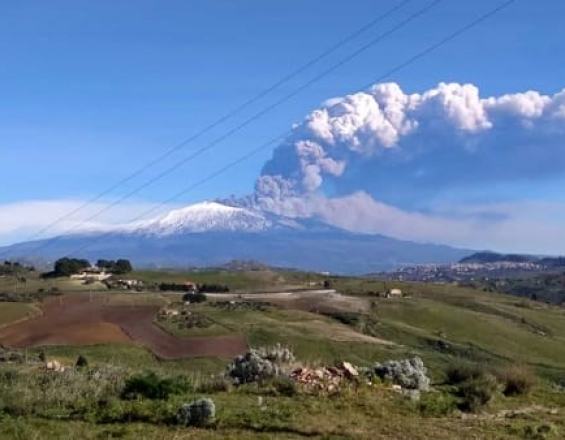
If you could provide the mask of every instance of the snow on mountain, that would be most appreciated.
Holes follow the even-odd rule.
[[[316,219],[295,219],[277,216],[254,209],[215,202],[203,202],[172,211],[155,219],[124,225],[113,225],[97,231],[91,229],[61,236],[52,241],[44,240],[20,243],[1,249],[6,258],[32,258],[38,261],[54,260],[66,255],[95,260],[101,258],[111,259],[128,258],[138,267],[168,267],[217,266],[233,260],[255,260],[272,266],[341,273],[365,273],[376,272],[405,265],[428,263],[452,263],[468,255],[470,251],[435,245],[413,243],[377,235],[357,234],[328,225]]]
[[[184,233],[197,233],[215,231],[259,232],[269,229],[274,224],[261,212],[245,208],[231,206],[211,201],[206,201],[171,211],[164,216],[135,225],[133,232],[163,236]]]

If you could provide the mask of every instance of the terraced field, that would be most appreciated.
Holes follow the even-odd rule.
[[[0,343],[10,347],[33,347],[49,345],[85,345],[109,343],[131,342],[147,347],[156,355],[164,359],[172,359],[205,356],[230,358],[244,351],[248,347],[244,337],[234,335],[207,337],[179,338],[164,331],[154,324],[153,320],[159,309],[160,305],[133,302],[123,305],[113,299],[110,294],[71,294],[47,298],[41,305],[41,314],[5,327],[0,330]]]

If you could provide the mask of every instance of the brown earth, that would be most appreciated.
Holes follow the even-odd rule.
[[[42,315],[0,329],[0,344],[17,348],[51,345],[87,345],[117,342],[135,342],[147,347],[157,356],[164,359],[174,359],[203,356],[229,358],[244,352],[248,348],[244,336],[238,335],[211,337],[198,337],[182,338],[171,335],[154,324],[153,319],[160,307],[155,305],[115,305],[109,304],[105,295],[85,295],[77,294],[49,298],[41,304]]]

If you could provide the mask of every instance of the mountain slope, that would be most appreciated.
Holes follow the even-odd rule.
[[[203,202],[172,211],[162,217],[142,223],[135,228],[135,232],[159,235],[170,235],[184,233],[193,233],[217,231],[260,232],[272,227],[272,223],[265,216],[258,212],[243,208],[230,206],[215,202]]]
[[[203,266],[222,264],[234,259],[250,259],[274,266],[343,273],[365,273],[380,270],[385,270],[405,264],[444,263],[456,261],[472,252],[439,245],[412,243],[378,235],[356,234],[330,226],[312,219],[300,220],[284,218],[240,207],[234,207],[212,202],[207,202],[173,211],[162,217],[133,225],[118,227],[115,231],[103,234],[94,232],[63,236],[44,246],[45,241],[22,243],[11,246],[5,250],[8,256],[46,259],[52,260],[68,254],[89,259],[122,257],[131,259],[138,266],[170,267]]]

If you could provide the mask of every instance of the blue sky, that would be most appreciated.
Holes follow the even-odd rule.
[[[265,88],[399,1],[258,0],[124,1],[53,1],[3,2],[0,20],[0,207],[34,201],[86,200]],[[511,7],[446,46],[391,78],[407,92],[423,92],[442,82],[474,83],[485,97],[534,89],[548,95],[565,88],[565,64],[559,54],[565,53],[565,3],[557,0],[538,2],[517,0]],[[445,0],[424,16],[220,145],[136,196],[133,202],[141,206],[165,199],[181,187],[186,186],[296,123],[326,99],[354,92],[421,49],[494,6],[494,1],[455,2]],[[249,115],[298,86],[375,35],[391,27],[428,2],[415,0],[376,28],[283,87],[234,120],[174,156],[162,168],[210,141]],[[267,150],[189,195],[182,202],[249,193],[271,152]],[[515,182],[488,193],[470,188],[445,194],[444,199],[470,198],[479,202],[524,199],[548,202],[565,202],[555,180],[533,184]],[[151,176],[150,172],[105,199],[110,201]],[[386,202],[402,206],[405,195],[389,191]],[[3,241],[12,241],[17,234],[5,230]]]

